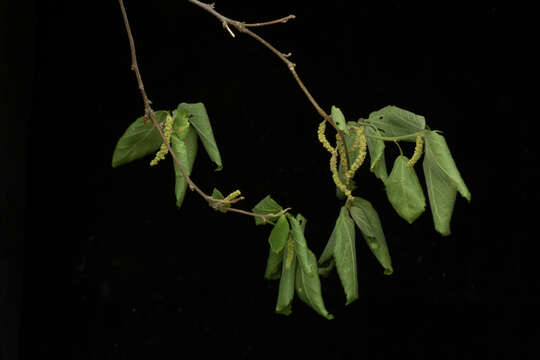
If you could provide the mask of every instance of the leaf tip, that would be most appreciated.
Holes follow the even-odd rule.
[[[393,268],[388,268],[384,270],[384,275],[388,275],[386,276],[392,275],[394,271]]]

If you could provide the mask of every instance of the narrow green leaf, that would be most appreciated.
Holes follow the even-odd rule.
[[[281,265],[283,257],[283,249],[279,253],[275,253],[270,247],[264,277],[269,280],[279,279],[281,275]]]
[[[366,200],[356,196],[349,211],[352,218],[360,230],[364,238],[370,249],[385,270],[384,273],[388,275],[392,274],[393,270],[389,253],[379,216],[369,201]]]
[[[289,268],[286,266],[286,262],[287,252],[283,250],[282,263],[282,267],[281,278],[279,286],[279,290],[277,303],[275,311],[278,313],[285,315],[289,315],[292,311],[292,302],[294,295],[294,290],[296,267],[296,258],[297,257],[293,256],[292,261]]]
[[[195,132],[191,127],[183,140],[180,140],[174,132],[171,137],[171,147],[178,159],[180,163],[184,168],[188,176],[191,174],[197,151],[197,137]],[[177,207],[181,207],[184,199],[187,188],[187,182],[171,156],[173,163],[175,174],[175,189],[176,203]]]
[[[384,154],[385,144],[383,140],[367,137],[367,143],[368,149],[370,156],[370,171],[374,173],[376,177],[385,182],[388,176],[387,171],[385,158]],[[382,136],[380,131],[376,130],[369,126],[366,126],[364,131],[368,135]]]
[[[318,313],[328,319],[333,319],[333,315],[329,314],[325,307],[324,302],[322,297],[321,286],[318,272],[314,271],[310,273],[306,273],[304,266],[297,266],[296,273],[296,283],[295,281],[296,292],[301,300],[310,306]],[[317,262],[315,255],[307,248],[307,258],[309,267],[316,268]]]
[[[368,121],[375,126],[383,130],[384,132],[383,136],[388,137],[402,136],[407,135],[424,130],[425,128],[425,119],[423,116],[417,115],[409,111],[393,106],[387,106],[370,114]],[[414,136],[409,139],[404,139],[407,141],[416,141]]]
[[[295,242],[295,251],[300,264],[303,269],[303,271],[309,274],[316,272],[317,267],[311,265],[308,256],[309,249],[307,248],[307,244],[304,236],[303,231],[298,220],[291,215],[287,213],[288,218],[290,223],[292,236]]]
[[[150,154],[158,150],[162,142],[162,139],[150,120],[144,124],[144,116],[135,120],[126,130],[117,143],[113,153],[112,164],[113,168],[126,164]],[[169,112],[167,111],[156,111],[154,114],[158,123],[164,122]]]
[[[414,222],[424,211],[426,204],[424,194],[421,186],[413,166],[409,167],[406,166],[409,160],[406,156],[401,155],[396,158],[392,171],[385,184],[387,196],[390,202],[398,214],[404,219],[410,223]]]
[[[432,166],[440,169],[440,171],[454,183],[459,193],[470,202],[471,200],[471,194],[464,182],[459,172],[446,142],[445,137],[434,131],[431,131],[425,134],[425,151],[429,166]]]
[[[347,124],[345,118],[343,114],[339,108],[335,106],[332,106],[331,111],[331,117],[335,124],[337,128],[346,134],[350,133],[348,131]]]
[[[210,121],[203,103],[182,103],[178,106],[177,111],[185,111],[189,117],[189,121],[196,130],[206,151],[211,159],[217,166],[216,172],[222,169],[222,160],[214,136]]]
[[[289,224],[285,215],[281,215],[277,221],[276,225],[274,227],[271,232],[268,240],[272,250],[276,253],[278,253],[282,250],[286,243],[287,239],[289,235]]]
[[[346,295],[346,305],[347,305],[358,299],[358,288],[357,271],[354,224],[352,219],[350,217],[346,208],[342,207],[340,214],[337,220],[333,233],[336,238],[334,253],[334,257],[338,274]]]
[[[254,213],[263,215],[270,214],[275,214],[279,213],[282,209],[282,207],[269,196],[271,195],[268,195],[260,201],[252,210]],[[254,218],[256,225],[264,224],[262,220],[258,218]]]

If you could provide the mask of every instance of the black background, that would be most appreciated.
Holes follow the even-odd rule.
[[[460,359],[477,357],[528,358],[527,346],[539,330],[521,332],[521,306],[529,288],[520,278],[520,240],[527,240],[528,232],[516,225],[507,234],[501,205],[500,182],[520,197],[524,183],[507,183],[498,166],[516,156],[503,151],[492,156],[503,127],[526,129],[508,120],[515,110],[512,64],[519,45],[514,42],[511,9],[492,4],[461,7],[452,3],[412,5],[405,2],[361,2],[219,1],[216,10],[235,19],[254,23],[295,13],[296,20],[254,30],[283,52],[291,52],[299,74],[324,110],[337,104],[351,121],[390,104],[424,115],[431,128],[442,130],[473,198],[470,204],[459,196],[452,221],[452,234],[444,238],[434,231],[429,210],[411,226],[397,216],[386,199],[382,183],[363,168],[359,176],[360,195],[373,203],[382,220],[396,273],[387,277],[360,238],[357,247],[360,299],[348,307],[336,274],[322,282],[326,306],[337,318],[328,322],[296,299],[291,317],[273,314],[278,284],[263,279],[269,227],[255,227],[250,217],[214,212],[201,198],[190,192],[180,210],[175,209],[171,160],[151,169],[146,159],[113,170],[110,165],[115,143],[126,127],[143,113],[143,105],[130,64],[129,45],[117,1],[89,2],[46,1],[4,5],[9,52],[5,65],[9,112],[2,155],[15,172],[2,177],[6,184],[6,238],[4,255],[7,302],[0,341],[3,357],[29,359],[64,354],[73,359],[111,359],[227,356],[254,359],[276,356],[310,356],[336,359],[367,356],[376,359],[407,355],[417,358]],[[181,102],[205,102],[223,158],[224,170],[217,173],[204,151],[200,151],[191,177],[207,193],[217,186],[224,194],[240,188],[247,198],[239,206],[248,210],[267,194],[309,219],[305,237],[316,254],[321,254],[340,209],[328,171],[328,156],[316,139],[316,127],[320,119],[283,63],[260,44],[239,32],[234,40],[214,17],[185,1],[126,1],[145,87],[155,110],[172,110]],[[387,166],[397,153],[395,146],[387,146]],[[533,156],[522,148],[520,156]]]

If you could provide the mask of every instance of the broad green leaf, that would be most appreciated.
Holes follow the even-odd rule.
[[[189,117],[185,109],[178,109],[173,111],[173,131],[180,140],[183,140],[186,136],[190,127],[190,124],[188,120]]]
[[[338,129],[346,133],[346,134],[350,133],[348,131],[347,124],[345,118],[343,114],[339,108],[335,106],[332,106],[331,111],[331,117],[335,124]]]
[[[286,243],[287,239],[289,235],[289,224],[285,215],[281,215],[277,221],[274,227],[271,232],[268,240],[271,248],[275,253],[279,253],[282,250]]]
[[[292,302],[294,295],[294,288],[296,268],[297,268],[296,262],[296,258],[294,255],[289,267],[286,266],[287,251],[283,251],[282,262],[282,267],[281,278],[279,286],[279,290],[277,303],[275,311],[280,314],[289,315],[292,311]]]
[[[295,252],[303,271],[309,274],[316,272],[317,267],[312,265],[309,260],[308,255],[309,250],[304,236],[302,228],[297,220],[291,215],[287,213],[288,218],[290,223],[292,236],[295,242]]]
[[[335,260],[337,271],[346,295],[346,305],[347,305],[358,299],[358,291],[357,268],[356,259],[355,236],[354,224],[348,213],[346,208],[342,207],[333,232],[332,236],[336,238],[334,252],[333,256]]]
[[[384,132],[383,136],[388,137],[405,136],[425,129],[425,119],[423,116],[417,115],[409,111],[393,106],[387,106],[370,114],[368,121],[375,126],[383,130]],[[415,136],[408,139],[403,139],[406,141],[415,141]]]
[[[370,156],[370,170],[374,173],[376,177],[385,182],[388,176],[387,171],[385,158],[384,154],[385,144],[383,140],[367,137],[367,143],[368,149]],[[382,136],[380,131],[376,130],[369,126],[366,126],[364,130],[367,136],[368,135]]]
[[[414,222],[424,211],[426,204],[424,194],[421,186],[413,166],[409,167],[406,166],[409,160],[406,156],[400,155],[396,159],[391,173],[385,182],[386,192],[390,202],[398,214],[404,219],[410,223]]]
[[[427,152],[426,153],[423,163],[424,172],[428,194],[429,201],[435,228],[438,232],[445,236],[450,235],[450,222],[456,198],[457,191],[455,185],[440,169],[430,164],[429,156]]]
[[[364,238],[370,249],[385,270],[384,273],[388,275],[392,274],[393,270],[389,253],[385,238],[379,217],[377,213],[369,201],[366,200],[356,196],[349,211],[352,218],[360,230]]]
[[[434,131],[430,131],[425,134],[425,154],[429,157],[428,161],[429,165],[440,169],[454,184],[459,193],[470,202],[471,200],[471,194],[464,182],[459,172],[446,142],[445,137]]]
[[[325,307],[322,295],[320,281],[317,270],[307,274],[303,266],[297,266],[296,271],[296,279],[295,284],[296,292],[301,300],[310,306],[318,313],[328,319],[333,319],[333,315],[329,314]],[[307,253],[308,266],[315,269],[317,266],[317,261],[315,256],[308,248]]]
[[[147,121],[144,125],[144,116],[135,120],[126,130],[117,143],[113,153],[112,166],[114,168],[126,164],[150,154],[156,152],[160,147],[162,140],[158,132],[153,125],[151,121]],[[168,111],[157,111],[154,113],[157,122],[161,124],[166,118],[169,113]]]
[[[279,213],[282,209],[282,207],[269,196],[271,195],[268,195],[260,201],[252,210],[254,213],[263,215],[270,214],[275,214]],[[256,217],[254,217],[256,225],[265,224],[262,220]]]
[[[185,111],[189,117],[189,121],[196,130],[206,151],[211,159],[217,166],[216,172],[222,169],[222,160],[214,136],[213,132],[205,107],[203,103],[194,103],[190,104],[186,103],[182,103],[178,106],[177,111]]]
[[[276,253],[269,248],[269,253],[266,266],[264,278],[271,280],[279,279],[281,275],[281,266],[283,255],[283,249],[280,253]]]
[[[219,200],[222,200],[226,197],[216,188],[213,189],[212,197]],[[224,213],[228,212],[227,211],[223,209],[219,209],[220,212]],[[228,204],[226,204],[222,206],[225,207],[229,207],[232,205]]]
[[[190,128],[184,140],[180,140],[174,132],[171,137],[171,147],[189,177],[191,173],[197,152],[197,137],[195,131],[191,128]],[[187,182],[171,156],[175,172],[175,189],[176,203],[177,207],[181,207],[184,199],[187,188]]]
[[[457,191],[470,202],[471,194],[465,184],[456,166],[443,136],[438,134],[434,130],[425,134],[425,154],[423,162],[423,167],[428,193],[429,200],[435,228],[440,233],[445,236],[450,234],[450,222],[455,202]]]

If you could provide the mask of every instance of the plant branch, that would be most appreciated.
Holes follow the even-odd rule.
[[[153,109],[151,107],[151,102],[146,92],[139,67],[137,61],[135,45],[123,0],[119,0],[119,4],[121,9],[124,22],[129,41],[131,52],[131,59],[132,61],[131,68],[135,73],[139,89],[143,99],[145,111],[145,119],[149,119],[157,130],[172,157],[176,165],[182,174],[191,190],[196,192],[208,202],[211,207],[217,209],[225,205],[229,205],[237,202],[245,198],[241,197],[229,201],[225,200],[216,199],[203,192],[191,179],[182,165],[179,161],[175,153],[172,149],[156,119]],[[272,214],[262,215],[243,210],[232,208],[226,208],[227,211],[231,211],[258,218],[261,218],[265,223],[267,218],[282,215],[280,214]],[[282,21],[285,19],[279,19]]]
[[[237,29],[238,31],[246,34],[258,41],[266,47],[285,63],[299,86],[320,116],[326,121],[332,125],[339,135],[346,150],[346,153],[348,153],[344,132],[338,129],[331,116],[326,113],[320,106],[309,91],[295,70],[296,64],[288,59],[291,55],[291,53],[285,54],[281,52],[260,36],[249,29],[251,27],[270,25],[280,23],[284,23],[291,19],[295,18],[295,15],[290,15],[276,20],[260,23],[248,24],[240,21],[234,20],[224,16],[215,10],[214,4],[209,4],[196,0],[188,0],[188,1],[212,14],[221,22],[223,26],[234,38],[235,36],[229,26],[230,25]],[[350,167],[350,161],[347,156],[347,162]]]
[[[237,29],[238,31],[246,34],[253,38],[265,46],[283,61],[292,74],[299,86],[320,116],[327,121],[338,131],[339,131],[331,117],[322,109],[308,90],[299,76],[295,69],[296,65],[287,58],[292,54],[285,54],[281,52],[261,37],[248,28],[251,27],[283,23],[296,17],[292,15],[275,20],[261,23],[249,24],[231,19],[222,15],[214,9],[214,4],[209,4],[196,0],[187,0],[205,10],[216,17],[234,38],[234,34],[230,29],[229,25]]]

